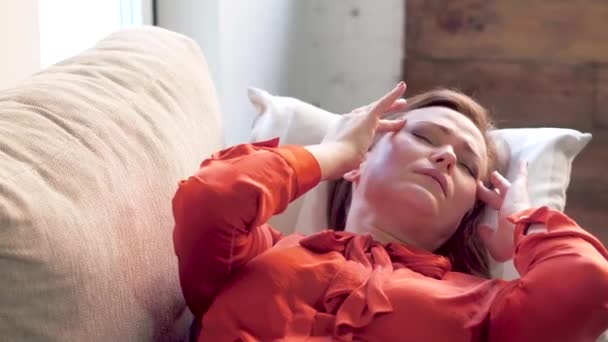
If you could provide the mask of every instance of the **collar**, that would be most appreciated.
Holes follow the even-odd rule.
[[[425,276],[437,279],[442,279],[446,273],[451,270],[451,265],[448,258],[420,249],[410,247],[400,243],[395,242],[391,242],[384,245],[374,240],[370,234],[365,234],[361,235],[349,232],[341,231],[325,230],[306,237],[300,240],[300,245],[316,253],[326,253],[334,251],[343,254],[346,259],[356,261],[369,267],[382,266],[391,266],[396,269],[405,267]],[[384,250],[386,254],[378,251],[379,247]]]

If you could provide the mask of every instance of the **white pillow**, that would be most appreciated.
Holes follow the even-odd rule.
[[[516,129],[499,129],[489,133],[499,147],[499,160],[508,162],[506,178],[512,181],[517,172],[517,166],[523,159],[529,162],[529,182],[528,189],[533,206],[547,205],[558,210],[564,210],[566,201],[566,191],[570,181],[571,167],[573,160],[591,139],[591,134],[570,129],[552,128],[520,128]],[[273,96],[262,89],[249,88],[249,98],[257,109],[257,115],[252,128],[251,141],[280,137],[280,144],[298,144],[302,145],[319,143],[330,125],[340,118],[338,114],[331,113],[294,98]],[[285,233],[298,232],[306,234],[313,233],[327,227],[326,212],[328,196],[328,182],[323,182],[288,207],[286,211],[271,220],[275,227]],[[493,266],[493,276],[511,279],[518,276],[511,262],[507,262],[503,271],[499,264]],[[497,219],[497,212],[487,207],[482,220],[494,226]]]
[[[519,162],[525,160],[529,162],[528,169],[529,176],[528,185],[528,190],[532,206],[539,206],[546,205],[557,210],[564,211],[566,203],[566,191],[570,182],[571,168],[573,160],[588,143],[592,137],[590,133],[582,133],[576,130],[559,128],[514,128],[496,130],[489,133],[490,137],[498,144],[506,142],[510,151],[509,160],[505,177],[512,181],[517,174]],[[515,279],[519,277],[512,260],[501,264],[495,263],[492,268],[492,275],[506,280]],[[494,228],[497,223],[497,211],[486,206],[482,220]]]

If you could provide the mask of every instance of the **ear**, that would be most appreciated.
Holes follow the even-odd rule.
[[[258,115],[263,114],[266,110],[271,100],[272,95],[265,91],[261,89],[253,87],[248,87],[247,90],[249,99],[256,109]]]

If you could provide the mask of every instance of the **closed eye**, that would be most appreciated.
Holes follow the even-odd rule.
[[[429,144],[433,144],[431,140],[425,136],[417,133],[412,133],[413,136],[420,140],[422,140]]]
[[[461,162],[457,164],[464,168],[469,174],[471,176],[474,178],[477,178],[477,175],[478,173],[476,169],[470,166],[463,162]]]

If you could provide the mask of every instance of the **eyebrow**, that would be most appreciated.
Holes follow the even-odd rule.
[[[421,123],[438,128],[439,129],[445,134],[454,136],[455,135],[453,130],[452,129],[442,125],[436,123],[425,121],[423,121],[419,123]],[[464,146],[466,151],[470,153],[480,161],[482,160],[480,155],[473,149],[470,143],[466,140],[464,140]]]

